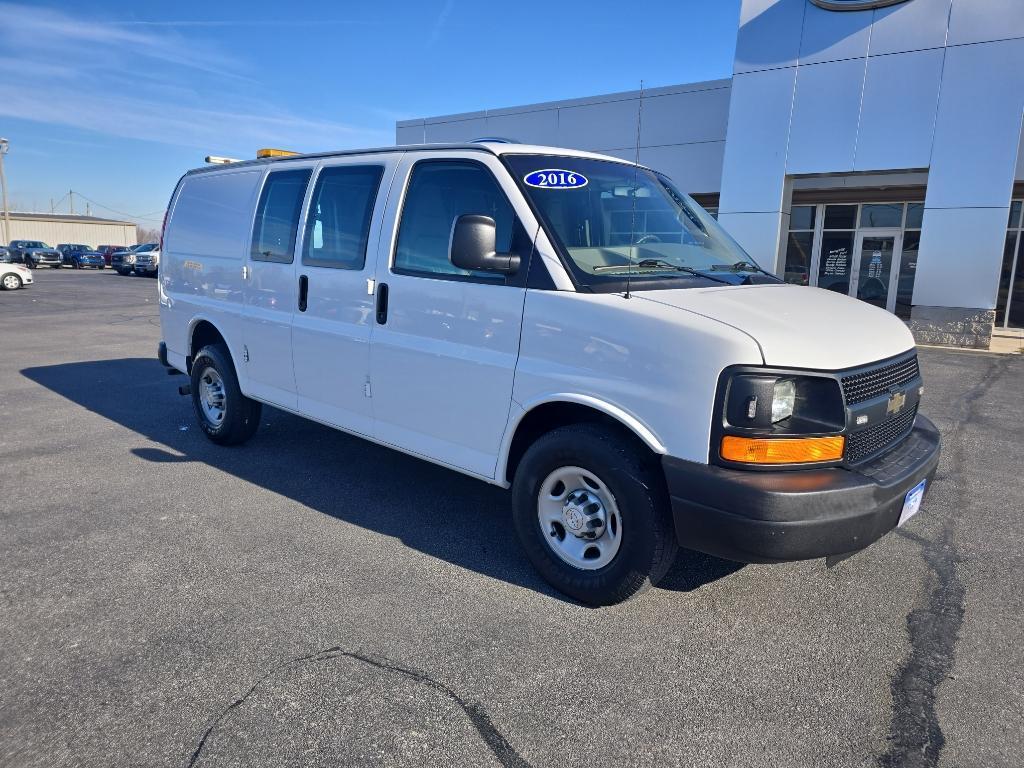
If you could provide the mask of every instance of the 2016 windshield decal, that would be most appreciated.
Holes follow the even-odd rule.
[[[908,0],[811,0],[811,2],[820,7],[828,10],[839,11],[849,11],[864,10],[884,7],[899,4]]]
[[[580,173],[561,169],[542,169],[527,174],[524,178],[524,182],[529,186],[537,188],[568,189],[582,188],[588,184],[588,179]]]

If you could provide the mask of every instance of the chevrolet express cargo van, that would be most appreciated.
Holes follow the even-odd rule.
[[[247,161],[194,170],[183,176],[171,200],[164,234],[159,285],[163,340],[158,353],[165,364],[187,374],[197,420],[212,441],[231,446],[254,435],[263,402],[511,490],[513,520],[524,551],[546,580],[563,592],[590,605],[620,602],[660,579],[681,546],[744,562],[771,562],[844,555],[862,549],[917,513],[939,460],[940,434],[918,410],[923,389],[913,339],[901,320],[879,308],[833,292],[785,284],[761,269],[711,217],[661,173],[618,159],[569,150],[501,143],[404,147]]]

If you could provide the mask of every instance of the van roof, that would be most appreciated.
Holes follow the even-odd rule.
[[[602,160],[634,165],[632,161],[617,157],[567,148],[513,143],[501,141],[480,141],[482,142],[402,145],[377,148],[344,150],[253,159],[223,164],[205,166],[190,170],[186,175],[267,164],[342,156],[353,156],[412,151],[471,150],[485,152],[498,156],[506,154],[528,154],[569,156]]]

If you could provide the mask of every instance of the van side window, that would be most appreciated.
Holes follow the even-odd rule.
[[[511,248],[515,216],[511,204],[489,171],[477,162],[453,161],[423,161],[414,166],[404,203],[394,260],[394,272],[448,278],[468,278],[489,282],[505,283],[504,275],[488,272],[472,272],[455,267],[449,260],[449,246],[453,225],[457,217],[464,214],[484,214],[496,221],[496,243],[498,252],[507,252]]]
[[[305,191],[311,175],[311,168],[269,173],[260,196],[255,219],[251,255],[253,260],[286,263],[292,263],[299,216]]]
[[[302,257],[302,264],[347,269],[362,269],[364,265],[372,212],[383,171],[382,166],[341,166],[324,168],[317,179],[307,220]]]

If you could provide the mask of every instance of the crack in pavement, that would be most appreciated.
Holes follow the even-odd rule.
[[[965,589],[956,568],[959,561],[953,539],[953,520],[947,519],[937,540],[932,542],[904,531],[898,533],[921,545],[923,556],[934,577],[934,585],[924,605],[911,610],[906,619],[912,652],[890,684],[893,701],[888,750],[878,761],[883,768],[935,768],[946,742],[935,709],[938,687],[952,672],[956,645],[965,610]],[[962,428],[977,419],[976,404],[1005,372],[1008,360],[1004,357],[993,361],[981,380],[960,399],[952,425],[943,438],[950,466],[959,469],[965,466],[966,454],[961,435]],[[956,509],[967,510],[972,504],[966,489],[966,477],[961,482],[954,488],[957,498]],[[934,483],[944,482],[945,478],[936,477]]]
[[[514,749],[494,725],[486,711],[477,704],[467,702],[446,685],[431,678],[425,673],[403,667],[384,660],[379,660],[354,652],[348,652],[336,646],[281,662],[256,681],[243,696],[235,700],[222,711],[204,733],[187,764],[188,768],[193,768],[200,758],[208,740],[232,711],[243,704],[262,684],[282,670],[303,663],[317,663],[339,658],[348,658],[384,671],[402,675],[445,694],[460,707],[503,768],[531,768],[529,763]]]

